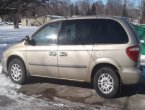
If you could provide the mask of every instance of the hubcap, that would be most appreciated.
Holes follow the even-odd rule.
[[[13,79],[13,80],[18,81],[20,80],[22,76],[22,72],[21,67],[17,64],[13,64],[11,67],[11,75]]]
[[[113,78],[108,74],[103,74],[99,77],[98,82],[98,87],[101,92],[105,94],[109,94],[113,89],[114,83]]]

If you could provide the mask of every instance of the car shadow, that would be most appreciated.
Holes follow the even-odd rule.
[[[79,82],[67,80],[55,79],[49,78],[35,77],[31,77],[24,85],[32,84],[41,83],[47,83],[59,85],[63,85],[77,87],[85,88],[89,89],[93,89],[93,84],[83,82]],[[144,78],[141,84],[134,85],[130,85],[122,86],[118,93],[117,98],[125,97],[129,97],[136,94],[145,94],[145,77],[142,78]],[[145,66],[144,69],[145,71]],[[145,72],[144,73],[145,75]]]
[[[30,84],[43,83],[47,83],[61,85],[71,86],[84,88],[93,89],[93,88],[92,84],[84,82],[80,82],[67,80],[57,79],[48,78],[36,77],[32,77],[29,79],[28,80],[25,84],[25,85]]]
[[[36,77],[32,77],[27,81],[28,82],[24,84],[26,85],[30,84],[43,83],[48,83],[52,84],[63,85],[77,87],[85,88],[89,89],[93,89],[93,85],[89,83],[79,82],[74,81],[62,80],[58,79],[44,78]],[[136,94],[145,94],[145,84],[139,84],[135,85],[130,85],[122,86],[120,92],[119,90],[117,97],[115,98],[128,97],[129,97]]]
[[[121,91],[119,95],[117,96],[120,97],[129,97],[136,94],[140,94],[145,95],[145,84],[140,84],[136,85],[129,85],[123,86]]]

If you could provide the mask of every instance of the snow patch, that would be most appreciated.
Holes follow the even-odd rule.
[[[49,109],[52,105],[52,109],[54,107],[66,107],[65,105],[61,103],[53,102],[43,99],[40,99],[38,95],[34,95],[28,96],[18,92],[18,91],[21,87],[21,85],[19,85],[12,83],[9,77],[4,74],[2,74],[2,67],[0,63],[0,102],[4,100],[1,99],[1,97],[7,97],[9,101],[10,100],[14,100],[12,101],[15,102],[10,105],[3,108],[0,104],[0,110],[31,110],[31,108],[37,110],[41,110],[38,108],[45,107],[49,107]],[[1,57],[3,52],[7,46],[8,46],[17,42],[24,38],[27,35],[29,35],[39,27],[20,27],[20,29],[13,29],[13,26],[0,26],[0,57]]]
[[[14,29],[13,26],[7,25],[3,25],[5,26],[0,26],[0,57],[2,57],[2,54],[5,49],[9,46],[13,44],[21,41],[26,35],[30,35],[39,28],[37,27],[32,26],[22,27],[21,25],[19,29]]]
[[[22,29],[35,28],[39,28],[35,26],[25,26],[19,25],[19,29],[14,29],[14,26],[12,25],[0,25],[0,30],[13,30],[17,31],[17,30]]]
[[[7,44],[0,44],[0,47],[7,47]]]
[[[2,74],[2,67],[0,63],[0,80],[1,78],[0,83],[0,96],[5,96],[15,101],[15,103],[11,105],[9,106],[11,106],[11,110],[15,110],[15,107],[19,108],[20,106],[20,108],[27,107],[37,106],[48,107],[52,106],[61,107],[65,106],[65,105],[60,103],[54,102],[49,102],[44,99],[39,99],[39,95],[36,95],[28,96],[21,93],[16,92],[18,91],[19,88],[20,90],[21,85],[19,85],[12,83],[8,76],[7,76],[4,74]]]

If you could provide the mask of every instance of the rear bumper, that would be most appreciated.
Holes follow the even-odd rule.
[[[121,72],[120,76],[121,76],[122,83],[126,85],[132,84],[136,84],[141,83],[143,76],[143,69],[142,68],[128,67],[126,68],[122,68],[120,72]]]
[[[145,55],[141,55],[140,61],[142,66],[145,66]]]

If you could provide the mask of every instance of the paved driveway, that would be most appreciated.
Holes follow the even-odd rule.
[[[91,86],[90,84],[69,81],[59,80],[44,78],[40,78],[34,77],[30,79],[29,79],[28,83],[22,86],[14,84],[13,84],[7,76],[1,73],[1,69],[2,67],[0,65],[0,110],[145,110],[145,89],[144,84],[140,85],[128,86],[123,87],[122,91],[123,92],[119,94],[117,98],[111,99],[105,99],[98,96],[95,91]]]
[[[32,78],[29,82],[28,84],[22,86],[19,90],[20,93],[23,93],[30,96],[33,95],[40,95],[40,98],[42,98],[50,100],[56,102],[62,103],[69,106],[76,107],[80,107],[80,110],[82,106],[86,107],[87,110],[92,109],[111,110],[135,110],[145,110],[145,90],[144,85],[139,85],[127,86],[123,87],[121,95],[120,93],[117,98],[111,99],[106,99],[99,97],[93,89],[90,84],[84,83],[73,82],[71,81],[58,80],[43,78]]]

